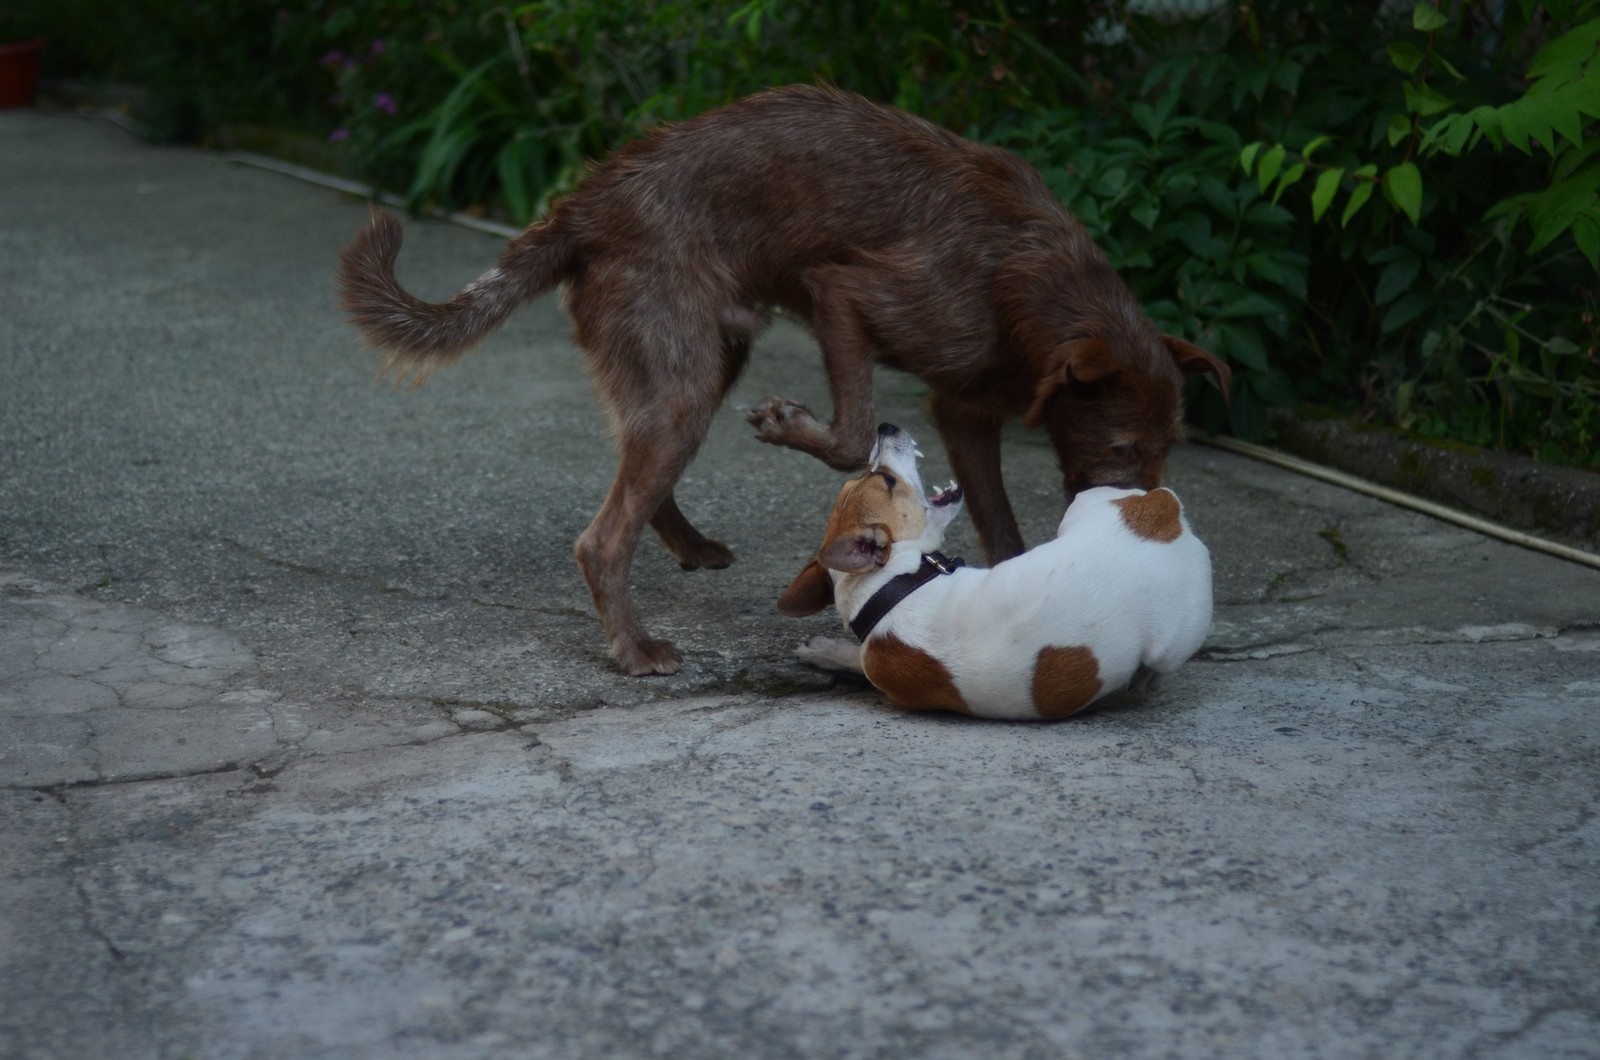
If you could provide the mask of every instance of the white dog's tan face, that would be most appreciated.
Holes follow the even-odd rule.
[[[815,613],[832,601],[831,571],[857,575],[874,572],[886,563],[893,545],[913,541],[923,553],[939,548],[946,530],[962,507],[962,493],[955,485],[924,495],[917,463],[918,452],[911,436],[897,429],[882,429],[869,461],[869,471],[842,485],[826,528],[821,548],[778,601],[778,611],[795,616]]]

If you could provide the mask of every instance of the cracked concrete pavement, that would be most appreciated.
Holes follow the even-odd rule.
[[[554,299],[534,303],[475,355],[413,394],[384,388],[332,304],[331,263],[368,208],[334,193],[186,150],[150,148],[109,125],[28,112],[0,113],[0,944],[0,1057],[1142,1056],[1536,1057],[1600,1055],[1599,574],[1217,451],[1181,446],[1170,472],[1216,562],[1218,618],[1203,654],[1147,700],[1121,698],[1064,724],[1012,725],[895,713],[868,689],[805,670],[792,647],[835,621],[781,619],[771,603],[815,544],[838,477],[811,460],[754,443],[735,408],[773,393],[826,404],[814,346],[784,325],[766,336],[679,495],[687,512],[740,556],[731,570],[685,574],[648,542],[634,573],[645,621],[685,649],[683,674],[641,682],[613,672],[570,550],[614,470],[604,425]],[[492,262],[498,241],[441,224],[409,223],[401,278],[431,297],[452,292]],[[1038,437],[1007,435],[1007,478],[1030,540],[1049,533],[1060,514],[1052,457]],[[885,372],[877,381],[881,413],[924,439],[932,476],[947,473],[913,381]],[[977,552],[964,522],[950,550]]]

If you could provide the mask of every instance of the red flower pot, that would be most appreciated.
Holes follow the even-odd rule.
[[[40,54],[44,45],[43,37],[14,43],[0,44],[0,108],[11,108],[31,105],[37,93],[40,69]]]

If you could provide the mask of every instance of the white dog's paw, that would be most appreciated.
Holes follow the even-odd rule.
[[[803,662],[822,669],[862,673],[859,647],[853,642],[836,638],[814,637],[796,648],[796,656]]]
[[[1162,678],[1160,673],[1147,667],[1141,666],[1135,673],[1129,684],[1129,688],[1132,692],[1142,695],[1152,694],[1159,689]]]

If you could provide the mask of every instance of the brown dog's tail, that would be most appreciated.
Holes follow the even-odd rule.
[[[575,241],[557,216],[528,228],[508,243],[495,266],[444,303],[427,303],[407,293],[394,278],[394,266],[403,238],[400,222],[380,211],[341,255],[338,279],[342,306],[366,339],[386,352],[380,374],[420,383],[433,370],[456,360],[498,326],[525,301],[554,286],[572,271],[576,255]]]

